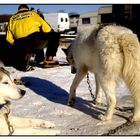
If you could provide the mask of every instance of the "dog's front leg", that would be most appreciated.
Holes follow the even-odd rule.
[[[85,76],[87,73],[87,68],[84,66],[83,66],[78,69],[76,69],[76,74],[74,79],[70,88],[70,93],[68,103],[69,106],[73,106],[75,102],[76,94],[76,89],[81,81]]]
[[[60,131],[54,128],[55,126],[55,124],[51,122],[44,120],[41,119],[27,118],[16,117],[10,116],[10,123],[13,127],[14,128],[14,132],[13,135],[56,135],[60,134]]]
[[[11,126],[12,125],[15,127],[34,127],[49,128],[54,128],[55,126],[55,124],[51,122],[40,119],[29,118],[25,118],[19,117],[11,116],[9,117],[10,119]]]

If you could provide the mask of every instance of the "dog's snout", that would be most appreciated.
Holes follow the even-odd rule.
[[[25,95],[26,91],[24,90],[20,90],[20,93],[23,97]]]

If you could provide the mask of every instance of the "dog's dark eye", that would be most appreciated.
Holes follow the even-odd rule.
[[[1,82],[4,84],[8,84],[8,82],[4,81],[6,82]]]

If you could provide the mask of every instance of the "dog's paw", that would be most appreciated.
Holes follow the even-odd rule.
[[[102,121],[107,121],[111,120],[111,118],[106,116],[107,115],[100,114],[99,116],[98,114],[98,119],[100,119]]]
[[[134,123],[140,123],[140,118],[137,114],[137,116],[130,116],[128,119],[129,122]]]
[[[102,106],[102,102],[99,102],[95,100],[94,99],[93,104],[98,106]]]
[[[100,97],[96,98],[95,98],[94,102],[96,103],[94,104],[101,105],[102,103],[102,98],[98,98]]]
[[[72,99],[68,101],[67,105],[70,106],[74,106],[75,102],[75,98],[72,98]]]
[[[107,120],[106,119],[106,118],[103,114],[99,114],[101,115],[98,115],[98,119],[102,120],[103,121]]]
[[[40,123],[38,127],[45,128],[54,128],[55,126],[55,124],[51,122],[47,121]]]
[[[96,124],[97,126],[100,125],[108,124],[113,120],[109,118],[105,115],[101,114],[98,116],[98,119],[102,120],[100,122]]]

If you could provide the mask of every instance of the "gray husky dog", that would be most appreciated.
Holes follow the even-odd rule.
[[[131,119],[132,122],[136,121],[140,121],[140,64],[140,45],[136,34],[135,34],[129,29],[121,26],[113,25],[108,25],[101,28],[97,27],[92,28],[90,27],[83,30],[78,34],[76,38],[72,44],[68,49],[67,54],[67,59],[73,68],[74,67],[76,70],[76,74],[72,84],[70,88],[70,93],[68,103],[70,106],[74,105],[75,100],[76,96],[76,88],[87,73],[89,71],[95,73],[96,83],[96,88],[98,89],[96,97],[96,102],[101,102],[101,97],[100,92],[98,92],[101,87],[105,94],[107,101],[107,110],[105,115],[100,115],[99,118],[104,121],[111,120],[113,115],[116,104],[115,90],[119,79],[122,78],[128,87],[132,94],[133,101],[134,105],[134,111],[133,116]]]
[[[9,102],[12,100],[17,100],[23,97],[25,93],[25,91],[17,87],[18,86],[14,83],[14,79],[11,76],[9,72],[4,68],[4,64],[0,61],[0,135],[55,135],[61,133],[59,132],[61,131],[52,129],[53,128],[55,127],[55,124],[44,120],[39,119],[29,118],[15,117],[10,113]]]

